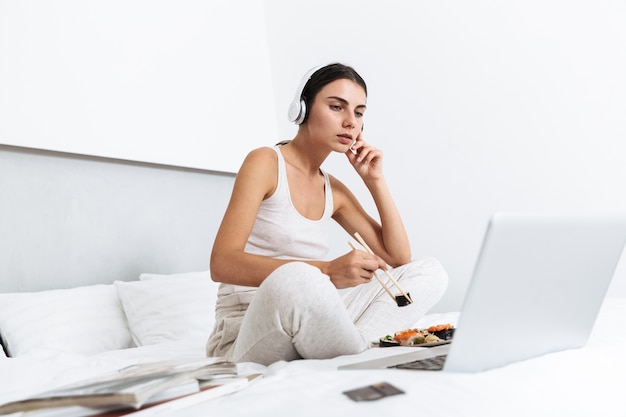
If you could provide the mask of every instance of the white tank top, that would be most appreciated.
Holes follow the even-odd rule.
[[[277,154],[278,160],[278,179],[276,188],[273,194],[262,202],[259,208],[256,220],[244,249],[246,253],[282,259],[320,260],[326,257],[330,249],[329,240],[329,221],[332,215],[333,207],[332,192],[328,175],[325,171],[321,170],[325,180],[325,207],[322,217],[318,220],[311,220],[301,215],[292,204],[286,172],[285,162],[280,150],[277,146],[273,148]],[[223,296],[236,293],[240,294],[238,300],[218,299],[218,306],[238,304],[246,305],[257,288],[221,283],[219,289],[218,295]]]
[[[245,248],[248,253],[282,259],[322,259],[329,253],[329,235],[328,228],[333,209],[332,191],[327,173],[321,170],[325,181],[325,206],[323,214],[319,220],[312,220],[305,217],[298,212],[292,202],[286,172],[285,161],[278,146],[273,148],[278,155],[278,179],[276,188],[273,194],[261,203],[255,223]]]
[[[301,215],[292,204],[286,173],[285,162],[279,147],[274,147],[278,157],[278,180],[275,192],[260,205],[255,223],[245,248],[248,253],[283,259],[324,259],[330,251],[328,229],[333,209],[332,191],[327,173],[321,170],[325,180],[325,207],[322,217],[318,220],[311,220]],[[207,354],[211,356],[227,356],[237,335],[246,310],[258,288],[220,283],[216,308],[216,319],[215,326],[207,344]]]

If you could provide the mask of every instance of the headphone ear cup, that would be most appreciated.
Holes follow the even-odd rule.
[[[301,99],[299,105],[299,113],[297,119],[293,122],[298,125],[299,125],[303,123],[306,117],[307,112],[307,108],[306,103],[304,99]]]
[[[288,120],[298,125],[302,124],[306,118],[307,110],[306,101],[302,98],[302,94],[307,82],[311,77],[318,69],[322,68],[322,66],[316,66],[307,72],[301,81],[299,85],[293,100],[290,105],[288,109]]]
[[[292,101],[288,110],[288,117],[289,121],[293,122],[299,125],[304,121],[306,113],[306,104],[304,100],[297,98]]]

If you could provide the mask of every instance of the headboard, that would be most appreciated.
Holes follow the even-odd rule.
[[[175,273],[207,270],[212,242],[227,204],[235,175],[181,168],[0,145],[0,292],[33,291],[112,282],[116,280],[135,280],[142,272]]]
[[[141,273],[178,273],[207,270],[214,237],[229,199],[235,175],[231,174],[46,151],[4,145],[0,145],[0,292],[33,291],[112,282],[116,280],[136,280]],[[609,293],[621,296],[626,295],[626,255],[624,255]],[[345,253],[347,234],[337,226],[331,230],[331,256]],[[452,277],[451,285],[460,277]]]

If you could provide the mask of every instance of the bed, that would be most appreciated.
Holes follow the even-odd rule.
[[[58,386],[112,371],[134,363],[185,357],[204,357],[206,339],[212,327],[217,284],[211,281],[208,269],[184,267],[169,255],[180,245],[180,240],[155,236],[153,231],[164,229],[164,218],[172,215],[172,205],[161,204],[167,212],[126,220],[115,205],[93,205],[98,209],[89,214],[90,204],[78,199],[81,210],[62,220],[71,224],[74,217],[97,216],[106,229],[114,227],[124,231],[132,244],[120,245],[120,241],[86,250],[83,246],[71,260],[59,257],[82,240],[78,235],[49,239],[50,229],[39,226],[26,232],[38,245],[22,246],[25,228],[2,228],[12,233],[3,237],[15,249],[9,261],[2,261],[0,289],[0,331],[4,348],[0,352],[0,404]],[[626,390],[626,360],[623,355],[626,340],[626,297],[623,273],[608,292],[588,343],[583,348],[554,353],[484,372],[468,374],[398,370],[337,370],[340,365],[416,349],[408,347],[374,348],[362,353],[325,360],[300,360],[263,366],[252,363],[237,364],[241,373],[260,373],[264,376],[240,391],[168,414],[179,416],[261,416],[294,415],[302,416],[341,415],[378,416],[399,413],[411,413],[430,416],[511,416],[548,415],[573,416],[626,416],[623,394]],[[164,187],[181,188],[167,168],[3,148],[0,154],[3,169],[11,168],[12,178],[21,178],[34,169],[39,173],[36,186],[26,181],[15,185],[19,190],[61,187],[67,192],[60,204],[75,192],[87,192],[100,202],[99,193],[113,193],[124,187],[124,204],[133,213],[146,207],[146,196],[132,189],[127,180],[130,175],[139,189]],[[383,381],[400,388],[405,393],[375,401],[353,402],[343,392]],[[431,313],[414,324],[418,327],[459,321],[459,311]],[[53,223],[54,203],[45,192],[34,192],[41,196],[25,210],[30,217],[37,206],[46,208],[46,222]],[[197,211],[190,214],[188,208],[181,208],[185,216],[176,214],[178,229],[184,219],[207,213],[201,202]],[[191,222],[183,234],[207,235],[207,225]],[[90,178],[106,178],[107,189],[80,182]],[[184,181],[204,175],[197,172],[176,172],[173,176],[185,175]],[[55,251],[58,264],[36,251]],[[83,227],[72,232],[93,236],[94,230]],[[145,243],[158,241],[158,245],[135,244],[146,233]],[[498,334],[484,333],[485,343]],[[65,279],[56,279],[65,264]],[[195,255],[206,263],[207,252]],[[116,216],[116,223],[107,223],[107,216]],[[529,334],[528,343],[541,343]],[[198,190],[207,185],[199,181]],[[12,219],[19,222],[19,212]]]
[[[373,348],[360,354],[325,360],[303,360],[275,363],[267,367],[251,363],[239,363],[241,373],[261,372],[264,376],[242,391],[179,411],[177,415],[186,416],[203,415],[256,416],[285,415],[297,412],[298,416],[341,415],[379,415],[408,406],[425,415],[446,416],[473,415],[488,416],[515,415],[624,416],[626,412],[622,397],[626,384],[626,361],[623,356],[626,298],[606,297],[590,339],[585,348],[555,353],[481,373],[463,374],[401,370],[337,370],[339,365],[416,349],[411,347]],[[30,293],[0,294],[0,324],[6,349],[15,357],[0,357],[0,404],[54,387],[103,374],[135,363],[184,357],[203,357],[206,338],[212,326],[211,309],[215,301],[215,284],[210,281],[208,271],[166,275],[142,274],[139,280]],[[406,393],[371,402],[353,402],[342,392],[382,381],[391,383]],[[443,322],[456,323],[459,312],[430,314],[416,323],[417,328]]]

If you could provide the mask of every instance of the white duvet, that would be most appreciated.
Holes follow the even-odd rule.
[[[339,365],[397,353],[415,348],[375,348],[358,355],[345,356],[327,360],[302,360],[290,362],[278,362],[268,367],[248,363],[240,364],[241,373],[262,371],[264,376],[242,391],[190,407],[168,415],[195,416],[360,416],[409,415],[424,416],[626,416],[626,360],[624,354],[626,343],[626,298],[607,298],[603,306],[588,344],[582,349],[559,352],[485,372],[473,374],[461,374],[399,370],[336,370]],[[111,371],[139,361],[149,361],[180,357],[204,356],[204,340],[196,339],[107,352],[94,355],[78,355],[41,350],[19,358],[0,359],[0,403],[12,400],[60,385]],[[342,392],[381,381],[389,382],[406,393],[371,402],[353,402]],[[455,321],[457,314],[426,316],[421,324]],[[533,340],[530,336],[529,343],[542,343]]]

